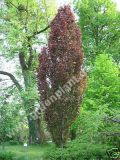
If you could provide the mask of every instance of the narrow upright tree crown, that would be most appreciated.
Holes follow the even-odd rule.
[[[42,53],[39,58],[40,64],[38,71],[38,85],[41,96],[41,100],[43,103],[52,96],[53,97],[58,90],[61,86],[65,91],[62,96],[48,106],[45,111],[45,119],[47,123],[50,132],[53,140],[57,146],[63,147],[67,140],[69,133],[69,129],[72,124],[76,118],[78,113],[83,91],[85,87],[85,78],[80,78],[80,74],[82,69],[83,59],[83,55],[81,37],[81,33],[79,27],[76,25],[75,18],[69,6],[65,6],[59,9],[56,16],[53,20],[50,25],[51,31],[49,35],[48,43],[48,47],[42,49]],[[70,89],[67,88],[69,83],[73,76],[82,79],[73,85],[72,85]]]

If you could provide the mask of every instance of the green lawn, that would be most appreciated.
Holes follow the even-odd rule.
[[[42,145],[28,146],[27,148],[20,145],[5,146],[5,150],[4,148],[5,151],[9,151],[15,154],[15,160],[43,160],[43,159],[45,152],[50,150],[52,146],[53,145],[47,144],[46,145]],[[0,150],[2,150],[2,146],[0,146]]]

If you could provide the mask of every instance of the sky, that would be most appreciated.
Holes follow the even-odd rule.
[[[57,0],[58,7],[59,6],[61,6],[67,4],[72,4],[73,0]]]

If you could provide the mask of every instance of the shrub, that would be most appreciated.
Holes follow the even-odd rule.
[[[2,151],[0,151],[0,160],[13,160],[14,158],[14,154],[10,152]]]
[[[19,142],[14,140],[10,140],[9,143],[11,145],[18,145],[19,143]]]
[[[61,148],[55,149],[55,148],[51,150],[51,153],[49,150],[49,154],[47,151],[45,159],[52,160],[103,160],[101,159],[107,160],[108,158],[106,153],[107,147],[106,145],[99,144],[83,143],[79,143],[75,141],[73,142],[72,142],[66,146],[67,147],[63,149]]]

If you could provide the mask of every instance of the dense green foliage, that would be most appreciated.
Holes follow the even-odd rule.
[[[120,104],[119,99],[120,99],[119,90],[120,83],[119,72],[117,65],[113,60],[112,58],[105,54],[100,54],[102,55],[97,56],[94,66],[90,66],[92,67],[91,72],[89,77],[88,86],[85,97],[82,107],[81,114],[76,123],[74,127],[78,127],[79,129],[79,136],[85,137],[83,138],[92,142],[107,143],[112,143],[118,146],[119,148],[119,139],[118,141],[119,135],[119,125],[120,113],[119,108]]]
[[[90,63],[93,62],[96,56],[97,55],[105,52],[109,54],[118,62],[120,57],[119,54],[120,47],[119,49],[120,44],[119,40],[120,34],[120,30],[119,26],[120,22],[120,14],[116,9],[116,7],[114,3],[110,0],[75,0],[75,8],[77,13],[79,17],[79,21],[78,23],[82,31],[83,35],[83,44],[84,50],[86,57],[86,61]]]
[[[102,146],[99,144],[83,143],[79,143],[79,141],[77,140],[67,145],[67,148],[63,149],[59,148],[61,149],[51,149],[49,153],[47,151],[46,155],[46,159],[51,160],[91,160],[96,159],[94,160],[101,159],[109,160],[109,159],[107,155],[106,151],[108,147],[106,146]]]
[[[13,160],[14,156],[13,153],[4,151],[0,151],[0,160]]]

